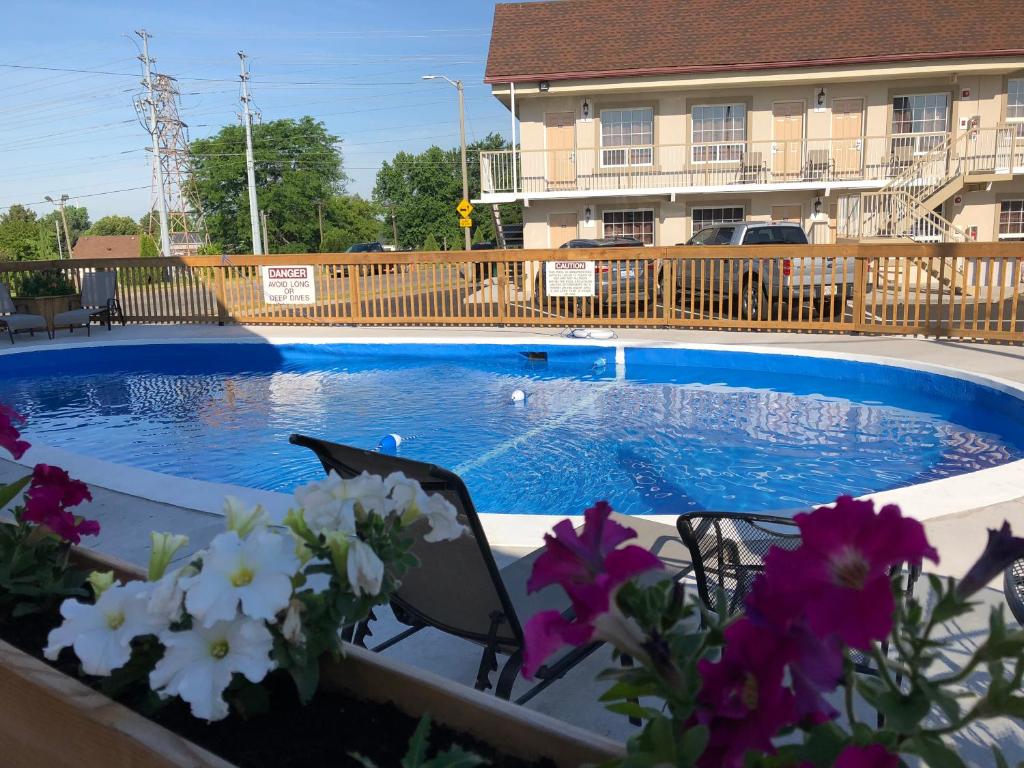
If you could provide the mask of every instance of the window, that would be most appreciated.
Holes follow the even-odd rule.
[[[999,239],[1024,239],[1024,199],[1002,201],[1000,205],[999,228]]]
[[[1007,100],[1007,121],[1011,123],[1017,123],[1017,128],[1016,133],[1018,137],[1024,138],[1024,78],[1008,79]]]
[[[906,136],[910,138],[893,139],[895,154],[900,154],[899,149],[904,147],[916,154],[926,152],[942,143],[948,130],[948,94],[921,94],[917,95],[898,96],[893,99],[892,134]],[[917,134],[931,134],[922,136]]]
[[[601,166],[652,165],[653,154],[653,109],[649,108],[602,110],[600,114],[602,143]]]
[[[641,241],[646,245],[654,245],[654,210],[632,210],[630,211],[607,211],[603,213],[603,237],[633,237]]]
[[[744,244],[807,244],[807,239],[801,228],[794,226],[773,226],[771,227],[757,227],[748,229],[743,241]]]
[[[691,209],[692,232],[699,232],[702,228],[713,226],[717,224],[743,222],[745,214],[744,207],[695,208]]]
[[[742,158],[746,137],[746,107],[744,103],[718,105],[700,105],[692,107],[691,122],[692,159],[694,163],[721,162],[736,162]]]

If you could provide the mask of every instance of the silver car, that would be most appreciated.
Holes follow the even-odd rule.
[[[793,245],[793,254],[769,258],[707,259],[682,259],[677,262],[676,285],[680,295],[699,294],[716,298],[725,290],[738,300],[735,305],[743,319],[774,318],[774,307],[781,302],[791,306],[805,302],[821,314],[840,318],[845,308],[844,298],[853,299],[856,268],[853,259],[815,258],[800,255],[800,247],[808,244],[806,234],[798,224],[782,222],[739,222],[715,225],[701,229],[685,244],[690,245]]]

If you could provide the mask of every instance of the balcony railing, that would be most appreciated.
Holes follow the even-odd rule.
[[[835,184],[854,181],[888,181],[900,176],[921,158],[936,155],[936,149],[948,144],[949,134],[943,132],[835,139],[807,139],[792,141],[761,141],[658,145],[638,145],[589,148],[481,152],[481,186],[483,194],[609,191],[655,189],[678,189],[740,185],[815,182]],[[1012,127],[974,130],[972,140],[956,144],[967,153],[962,160],[964,173],[1024,167],[1024,141]]]

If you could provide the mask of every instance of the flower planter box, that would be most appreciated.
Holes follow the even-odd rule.
[[[228,768],[230,763],[65,675],[37,659],[0,640],[0,738],[6,764],[64,766],[79,768],[118,768],[122,766],[212,766]],[[486,742],[498,752],[526,759],[547,758],[561,768],[601,762],[624,753],[620,744],[591,733],[357,647],[349,646],[344,659],[323,666],[321,686],[374,702],[389,702],[415,718],[428,713],[433,721]],[[130,565],[78,549],[74,557],[80,567],[114,570],[120,578],[142,578],[144,573]]]

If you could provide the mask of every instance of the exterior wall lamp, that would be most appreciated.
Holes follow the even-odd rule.
[[[550,88],[549,81],[539,81],[538,88],[540,92],[548,92]]]

